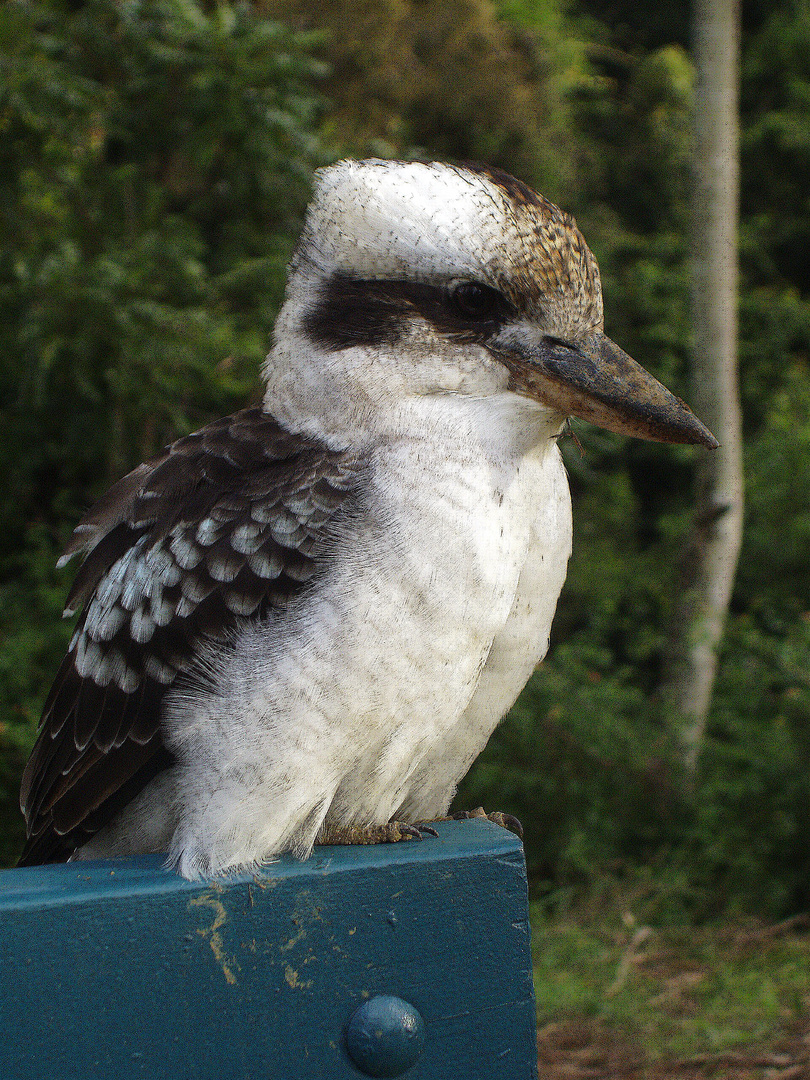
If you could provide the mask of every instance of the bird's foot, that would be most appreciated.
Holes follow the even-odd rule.
[[[325,825],[321,830],[316,842],[318,846],[341,845],[365,845],[400,842],[406,840],[423,840],[423,834],[438,835],[434,829],[425,824],[414,825],[395,820],[382,824],[355,826]]]
[[[456,812],[452,816],[452,820],[458,820],[481,819],[490,821],[515,833],[522,841],[523,837],[523,829],[520,821],[512,815],[499,812],[486,813],[483,808],[479,806],[473,810]]]

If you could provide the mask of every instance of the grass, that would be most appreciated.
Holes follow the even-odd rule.
[[[773,1063],[803,1061],[808,1040],[801,1041],[810,1015],[810,920],[800,917],[775,926],[743,921],[703,926],[655,926],[638,921],[630,910],[612,909],[549,918],[536,906],[532,912],[534,971],[539,1030],[550,1060],[564,1057],[567,1043],[576,1061],[588,1056],[587,1044],[611,1042],[624,1048],[623,1057],[654,1069],[649,1075],[682,1075],[677,1071],[655,1072],[656,1063],[714,1063],[756,1060]],[[639,1075],[626,1060],[623,1068],[614,1067],[615,1075]],[[793,1038],[801,1045],[786,1054],[784,1041]],[[570,1062],[562,1075],[576,1075]]]

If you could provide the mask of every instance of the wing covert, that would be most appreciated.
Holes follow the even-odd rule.
[[[343,508],[362,467],[355,454],[331,450],[317,441],[287,431],[260,408],[251,408],[218,421],[182,439],[114,485],[78,526],[60,564],[81,550],[87,552],[67,599],[66,615],[83,608],[70,646],[45,704],[38,738],[24,774],[20,798],[30,836],[20,864],[63,860],[99,829],[172,759],[162,742],[160,720],[163,695],[192,661],[200,639],[225,640],[235,623],[285,605],[317,571],[326,527]]]

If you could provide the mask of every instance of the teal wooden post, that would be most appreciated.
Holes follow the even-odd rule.
[[[0,874],[0,1076],[41,1080],[164,1078],[168,1080],[346,1080],[372,1076],[402,1076],[410,1080],[530,1080],[536,1076],[535,1013],[531,974],[525,868],[518,838],[484,820],[440,824],[438,838],[376,847],[319,848],[305,864],[284,857],[256,875],[192,884],[164,869],[158,856],[11,870]]]

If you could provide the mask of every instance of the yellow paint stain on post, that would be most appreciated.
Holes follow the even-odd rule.
[[[295,934],[289,938],[286,942],[279,944],[279,952],[285,952],[291,949],[307,936],[307,932],[303,926],[299,926]]]
[[[308,989],[312,988],[312,980],[301,980],[298,972],[289,965],[285,966],[285,980],[291,988]]]
[[[323,923],[323,918],[319,904],[309,889],[298,891],[296,898],[295,907],[290,917],[291,922],[296,928],[294,933],[284,942],[279,945],[279,952],[286,952],[298,945],[301,941],[307,937],[307,926],[311,924]]]
[[[210,927],[201,928],[196,931],[201,937],[208,937],[211,950],[229,985],[235,985],[237,980],[235,973],[240,970],[238,963],[234,957],[228,957],[223,946],[223,940],[220,929],[227,920],[227,914],[221,901],[209,893],[190,899],[190,907],[210,907],[214,912],[214,918]]]

